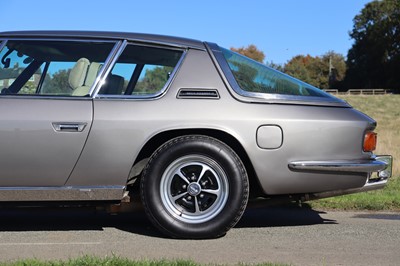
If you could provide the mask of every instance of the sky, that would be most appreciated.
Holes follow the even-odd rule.
[[[225,48],[247,46],[254,43],[266,56],[266,61],[278,64],[284,64],[293,57],[300,54],[304,55],[319,56],[329,51],[334,51],[346,56],[353,42],[348,35],[353,26],[353,19],[370,0],[233,0],[228,1],[220,0],[183,1],[179,0],[68,0],[61,1],[52,0],[0,0],[1,16],[0,31],[31,30],[89,30],[135,32],[178,36],[213,42]]]

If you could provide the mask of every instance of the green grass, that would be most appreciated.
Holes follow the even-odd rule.
[[[377,121],[378,125],[375,131],[378,133],[378,142],[376,154],[384,155],[388,154],[393,156],[393,175],[388,184],[383,190],[379,190],[337,197],[330,198],[314,201],[308,203],[314,208],[345,210],[371,210],[400,211],[400,107],[400,95],[383,95],[381,96],[341,96],[339,97],[349,102],[352,106],[368,115]]]
[[[201,264],[188,260],[143,260],[137,261],[119,257],[115,256],[102,258],[98,257],[90,256],[84,256],[82,257],[63,261],[61,260],[57,260],[45,261],[36,259],[32,259],[20,260],[8,262],[0,262],[0,266],[189,266],[212,265],[223,265],[221,264]],[[239,263],[241,264],[236,265],[270,266],[288,266],[288,264],[262,263],[260,264],[249,264]]]
[[[10,262],[6,262],[0,263],[0,266],[93,266],[145,266],[155,266],[159,265],[164,266],[194,266],[199,265],[191,261],[182,260],[170,261],[165,260],[155,261],[146,260],[140,261],[128,260],[130,259],[115,257],[103,258],[88,256],[84,256],[79,258],[74,259],[70,259],[65,261],[60,260],[44,261],[36,259],[31,259],[21,260]]]
[[[315,201],[307,202],[313,208],[319,209],[336,210],[361,210],[384,211],[400,211],[400,178],[393,178],[384,189],[342,196],[323,199]]]
[[[377,149],[374,153],[384,155],[389,154],[393,156],[394,160],[393,167],[393,176],[400,177],[400,95],[382,95],[380,96],[339,96],[343,99],[350,103],[354,108],[363,112],[377,121],[377,127],[375,131],[378,133],[378,140]]]

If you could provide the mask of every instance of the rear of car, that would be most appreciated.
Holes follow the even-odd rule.
[[[255,105],[253,119],[259,119],[258,129],[254,133],[258,149],[249,149],[248,152],[263,190],[268,195],[297,194],[304,194],[303,199],[319,198],[382,188],[386,183],[391,174],[392,156],[377,156],[373,154],[376,146],[377,136],[374,132],[377,123],[369,117],[352,108],[345,102],[321,90],[227,49],[222,48],[209,42],[208,46],[218,66],[218,70],[224,74],[226,85],[237,100]],[[375,171],[378,176],[372,176]]]

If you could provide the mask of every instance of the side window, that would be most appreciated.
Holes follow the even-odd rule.
[[[234,78],[241,90],[252,93],[275,94],[294,96],[302,96],[319,97],[332,98],[330,95],[315,87],[268,67],[267,66],[255,61],[244,56],[223,48],[220,48],[227,62],[231,72]]]
[[[99,94],[117,95],[150,96],[158,95],[161,92],[168,81],[174,69],[177,65],[181,57],[183,52],[179,50],[173,50],[135,45],[128,45],[117,61],[101,88]]]
[[[46,41],[12,40],[7,42],[5,46],[0,52],[0,88],[1,94],[23,95],[80,96],[87,96],[91,87],[96,79],[98,73],[104,63],[115,43],[107,42],[103,42]]]

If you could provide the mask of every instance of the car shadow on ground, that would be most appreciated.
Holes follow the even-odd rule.
[[[312,209],[309,204],[296,205],[298,204],[289,204],[272,206],[260,207],[259,206],[253,207],[250,203],[242,218],[236,226],[236,228],[266,227],[302,226],[320,224],[336,224],[336,221],[322,218],[321,216],[324,212]]]
[[[116,228],[131,233],[161,238],[165,237],[155,229],[148,220],[143,210],[139,210],[129,213],[122,213],[114,215],[108,213],[104,211],[99,211],[94,208],[2,208],[0,211],[0,232],[16,231],[101,231],[107,227]],[[236,226],[236,228],[270,227],[283,226],[298,226],[320,224],[334,224],[336,221],[324,219],[320,216],[321,212],[314,210],[307,205],[302,206],[294,205],[259,207],[254,207],[250,206],[245,212],[242,218]]]

